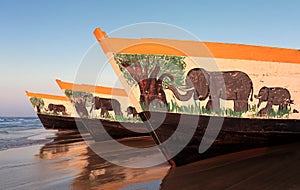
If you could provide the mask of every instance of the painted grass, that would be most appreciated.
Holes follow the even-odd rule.
[[[244,117],[248,117],[255,118],[260,117],[258,113],[263,108],[257,108],[257,105],[249,105],[248,110],[249,111],[243,112],[236,112],[231,108],[222,108],[217,111],[214,112],[206,109],[205,106],[201,106],[199,101],[198,103],[198,101],[193,104],[187,105],[179,105],[176,100],[177,99],[171,99],[167,106],[157,105],[152,104],[148,107],[141,104],[141,106],[143,110],[157,111],[166,111],[174,113],[184,113],[188,114],[205,115],[217,116],[230,117],[235,117],[239,118]],[[291,109],[279,111],[280,110],[276,111],[272,108],[271,112],[265,117],[276,118],[288,118],[289,114],[293,113],[292,112]]]
[[[278,110],[276,111],[272,108],[269,114],[268,113],[268,117],[273,118],[288,118],[291,113],[292,113],[291,108],[283,110]]]
[[[131,122],[142,122],[141,118],[137,117],[138,118],[130,118],[122,116],[115,116],[108,114],[110,115],[99,116],[100,119],[105,119],[113,121],[126,122],[130,121]]]

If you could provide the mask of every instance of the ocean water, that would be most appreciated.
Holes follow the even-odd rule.
[[[2,150],[19,147],[23,146],[27,146],[37,144],[42,144],[48,141],[50,141],[50,137],[52,137],[57,132],[54,130],[45,130],[42,125],[40,121],[37,117],[0,117],[0,150]]]

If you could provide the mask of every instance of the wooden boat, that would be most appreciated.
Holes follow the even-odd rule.
[[[82,117],[82,115],[79,115],[73,103],[65,96],[50,95],[50,94],[35,93],[26,91],[26,93],[36,112],[39,118],[45,129],[68,130],[78,130],[84,133],[89,132],[92,136],[94,140],[99,141],[107,140],[111,138],[116,139],[129,137],[146,136],[150,136],[145,127],[142,127],[143,123],[136,118],[133,120],[129,121],[130,117],[127,121],[122,117],[122,121],[114,120],[108,118],[88,117]],[[58,84],[63,88],[67,86],[74,85],[57,80]],[[77,85],[77,87],[81,86],[88,87],[93,87],[88,85]],[[101,126],[104,128],[101,131]],[[108,90],[109,88],[105,89]]]
[[[222,43],[145,38],[138,39],[110,38],[98,27],[94,32],[95,36],[123,85],[129,96],[137,100],[134,105],[149,129],[154,140],[160,147],[172,165],[181,165],[222,154],[258,147],[282,144],[300,140],[300,93],[299,89],[300,75],[300,51],[293,49]]]
[[[73,115],[74,111],[72,104],[70,102],[67,97],[63,96],[53,95],[49,94],[35,93],[26,91],[26,95],[27,95],[33,107],[45,129],[50,129],[67,130],[71,129],[72,130],[77,129],[76,123]]]
[[[97,141],[107,140],[111,138],[116,139],[128,137],[149,136],[147,129],[142,121],[128,100],[128,97],[124,89],[112,88],[107,87],[82,84],[77,84],[56,80],[57,83],[61,89],[66,95],[72,104],[73,105],[75,121],[89,131],[93,138]]]

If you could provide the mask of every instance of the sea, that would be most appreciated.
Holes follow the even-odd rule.
[[[46,143],[51,140],[51,137],[55,136],[56,130],[45,130],[38,117],[0,117],[0,151],[3,150],[20,147]]]

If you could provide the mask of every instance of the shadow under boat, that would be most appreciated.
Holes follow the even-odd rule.
[[[145,122],[150,130],[154,126],[159,125],[160,127],[151,132],[151,135],[157,144],[161,144],[162,151],[165,153],[171,164],[178,166],[184,165],[193,162],[220,155],[254,148],[286,144],[300,141],[300,120],[294,119],[284,119],[240,118],[212,116],[172,113],[161,114],[161,112],[148,111],[139,113],[141,117]],[[182,147],[175,147],[181,144],[177,142],[183,141],[188,129],[195,126],[191,126],[191,121],[197,121],[195,131],[185,147],[174,157],[170,157],[170,155],[174,155],[173,148],[175,151]],[[213,126],[209,129],[211,133],[217,134],[216,139],[212,136],[206,135],[206,139],[203,138],[210,120],[223,120],[220,131],[217,131],[217,128]],[[204,153],[199,153],[199,149],[200,143],[208,143],[208,148]],[[163,143],[168,140],[173,146],[172,148],[163,146]],[[184,128],[177,130],[178,123],[184,123]],[[164,118],[161,118],[163,114]]]
[[[160,189],[184,189],[188,190],[199,189],[299,189],[300,185],[299,177],[300,173],[300,162],[298,161],[300,157],[299,143],[291,143],[291,144],[269,147],[258,148],[219,156],[203,160],[185,165],[186,166],[172,168],[162,182]]]

